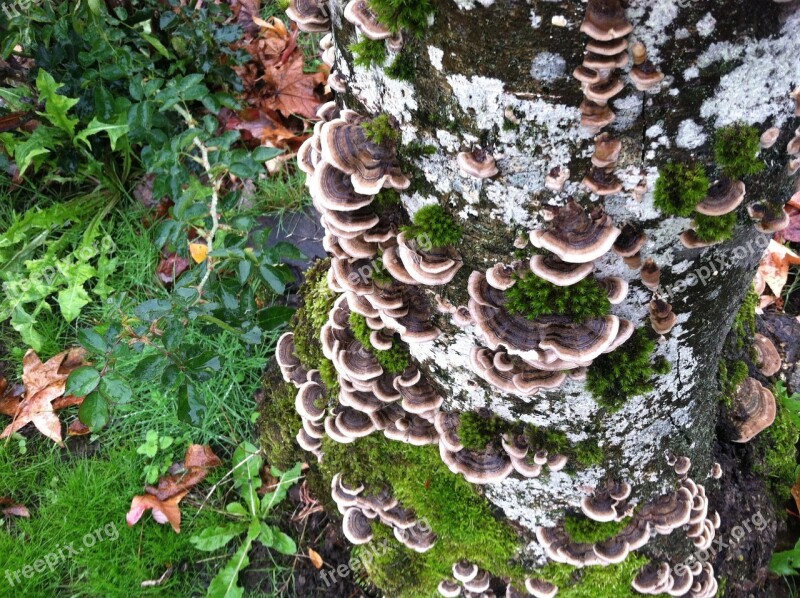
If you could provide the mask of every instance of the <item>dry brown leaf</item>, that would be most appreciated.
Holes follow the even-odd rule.
[[[173,284],[180,275],[188,269],[190,263],[189,260],[180,256],[176,253],[171,253],[162,259],[157,268],[157,274],[160,280],[166,284]]]
[[[67,429],[67,436],[78,436],[87,435],[91,433],[90,429],[78,419],[74,419],[69,425]]]
[[[799,514],[800,512],[800,475],[797,480],[791,489],[791,493],[795,501]]]
[[[178,504],[188,492],[188,489],[172,496],[165,500],[161,500],[157,497],[151,494],[140,495],[133,498],[130,509],[126,516],[127,525],[132,526],[136,524],[147,510],[152,510],[153,517],[158,523],[162,524],[169,522],[175,532],[180,534],[181,516]]]
[[[800,257],[795,252],[779,243],[771,239],[769,245],[761,261],[758,269],[766,284],[771,290],[776,297],[780,297],[788,278],[788,273],[790,265],[800,264]]]
[[[18,405],[13,421],[0,433],[0,438],[7,438],[31,422],[41,433],[62,445],[61,423],[56,414],[56,400],[63,397],[67,378],[73,370],[83,364],[86,353],[82,348],[62,352],[43,363],[33,350],[29,350],[23,358],[23,379],[24,395],[22,400]],[[83,398],[65,397],[69,400],[61,403],[77,404]]]
[[[191,444],[187,449],[184,460],[185,467],[203,467],[208,468],[221,466],[222,462],[219,458],[208,445]]]
[[[325,74],[320,72],[308,74],[304,72],[304,60],[301,52],[297,51],[291,54],[285,62],[276,64],[264,64],[264,74],[262,80],[264,84],[262,106],[268,108],[275,109],[285,116],[297,115],[309,119],[316,119],[316,112],[321,103],[321,99],[315,91],[318,86],[325,83]]]
[[[289,143],[296,140],[301,141],[304,137],[281,124],[278,114],[273,111],[267,112],[252,108],[245,109],[236,114],[224,107],[220,112],[219,117],[222,121],[226,130],[237,130],[243,133],[242,137],[243,141],[255,140],[261,145],[283,149],[289,147]]]
[[[30,518],[30,513],[28,509],[24,504],[16,503],[9,497],[0,497],[0,511],[3,515]]]
[[[313,565],[316,569],[321,569],[324,563],[322,557],[316,551],[311,548],[308,548],[308,555]]]

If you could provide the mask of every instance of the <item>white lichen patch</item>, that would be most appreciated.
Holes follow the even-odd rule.
[[[611,126],[613,130],[621,131],[629,129],[640,116],[643,108],[643,99],[641,94],[636,93],[615,99],[612,103],[616,117]]]
[[[707,37],[714,31],[717,21],[710,12],[704,15],[697,23],[696,26],[698,34],[702,37]]]
[[[443,63],[442,63],[444,54],[443,50],[435,47],[436,46],[429,46],[427,47],[429,59],[432,65],[439,71],[443,71]]]
[[[530,15],[531,28],[537,29],[541,26],[542,22],[542,17],[538,16],[534,10],[531,10]]]
[[[685,119],[679,125],[675,142],[678,147],[686,149],[692,149],[703,146],[706,142],[707,136],[702,126],[690,119]]]
[[[716,127],[720,127],[740,121],[750,124],[769,122],[775,126],[780,126],[792,116],[793,102],[787,95],[800,81],[800,60],[797,55],[800,44],[800,7],[786,19],[777,37],[745,42],[741,44],[713,44],[698,60],[698,66],[710,64],[719,60],[728,60],[736,56],[741,56],[741,64],[732,71],[723,76],[714,95],[703,102],[700,113],[703,118],[714,119]]]
[[[366,68],[359,66],[355,66],[352,74],[348,81],[349,87],[371,113],[383,112],[395,117],[401,125],[411,122],[412,112],[418,109],[413,84],[386,77],[382,69],[375,67]]]
[[[455,0],[456,5],[460,8],[466,10],[470,10],[474,8],[478,4],[487,7],[491,6],[495,0]]]
[[[604,472],[598,468],[584,469],[572,476],[562,472],[552,472],[537,478],[519,480],[512,478],[485,487],[485,493],[488,499],[502,509],[507,517],[532,531],[538,526],[554,526],[566,508],[579,508],[581,499],[587,494],[582,488],[593,488],[600,484]]]
[[[434,205],[439,203],[438,197],[432,196],[424,196],[416,191],[413,195],[401,194],[401,200],[405,209],[406,209],[412,219],[418,210],[423,207],[429,205]]]
[[[657,65],[660,61],[660,48],[670,41],[669,30],[679,11],[679,3],[670,1],[653,2],[652,0],[631,0],[625,13],[634,26],[632,37],[644,43],[647,49],[649,58]]]
[[[694,66],[685,69],[683,73],[683,77],[685,81],[689,81],[699,77],[700,72],[698,67]]]
[[[531,66],[530,73],[534,79],[550,83],[564,77],[566,73],[566,61],[561,55],[549,52],[540,52],[534,58]]]

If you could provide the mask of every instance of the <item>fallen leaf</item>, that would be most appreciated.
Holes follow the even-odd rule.
[[[324,85],[326,78],[324,72],[310,73],[304,73],[304,60],[302,52],[297,51],[292,53],[285,63],[264,65],[264,73],[262,79],[263,106],[277,110],[285,116],[298,115],[308,119],[316,119],[316,112],[321,103],[321,97],[316,92],[317,86]]]
[[[174,495],[163,501],[151,494],[140,495],[133,498],[130,509],[126,516],[126,521],[129,526],[135,525],[141,518],[145,511],[152,510],[153,517],[158,523],[162,524],[169,522],[175,532],[180,534],[181,514],[178,504],[188,492],[187,490]]]
[[[66,381],[71,371],[83,364],[86,353],[81,347],[62,352],[43,363],[33,350],[29,350],[23,358],[23,382],[24,394],[13,416],[13,421],[0,433],[0,438],[6,438],[15,433],[29,423],[33,423],[40,432],[62,446],[61,423],[56,414],[56,400],[63,397]],[[79,397],[66,397],[62,404],[76,404],[83,399]]]
[[[67,429],[67,436],[80,436],[90,434],[91,432],[90,428],[84,424],[78,419],[74,419],[70,424]]]
[[[184,461],[185,467],[204,467],[208,468],[221,466],[222,462],[219,458],[208,445],[191,444],[187,449]]]
[[[165,284],[173,284],[180,275],[188,269],[189,265],[189,260],[180,256],[176,253],[171,253],[161,260],[157,268],[157,274],[160,280]]]
[[[195,263],[199,264],[205,261],[207,257],[209,252],[208,247],[205,243],[189,243],[189,249],[191,256]]]
[[[788,278],[788,273],[790,265],[800,264],[800,256],[786,246],[782,245],[774,240],[770,240],[769,245],[759,265],[759,272],[767,285],[776,297],[780,297]]]
[[[30,518],[30,513],[27,507],[21,504],[15,502],[9,497],[0,497],[0,512],[7,516],[12,516]]]
[[[255,108],[248,108],[241,111],[238,114],[224,107],[218,115],[225,129],[241,131],[243,141],[255,140],[260,145],[284,149],[288,147],[292,141],[301,141],[306,137],[289,129],[279,122],[278,114],[273,111],[266,112]]]
[[[316,551],[309,547],[308,551],[308,555],[313,565],[316,569],[321,569],[324,563],[322,557]]]

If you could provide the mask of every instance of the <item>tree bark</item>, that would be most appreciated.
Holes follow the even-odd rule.
[[[497,483],[475,487],[520,529],[527,565],[544,564],[544,551],[533,535],[537,527],[557,525],[567,510],[580,510],[581,500],[611,479],[632,484],[632,501],[640,506],[674,490],[680,478],[673,469],[671,455],[691,458],[690,479],[705,486],[710,499],[709,514],[718,509],[723,521],[716,534],[723,537],[757,510],[773,522],[758,538],[739,543],[748,560],[733,564],[730,553],[718,553],[711,558],[717,574],[728,578],[727,595],[746,595],[763,582],[774,536],[774,509],[756,477],[739,471],[741,451],[717,439],[720,391],[715,380],[725,339],[750,285],[768,238],[754,228],[742,206],[733,239],[705,249],[686,249],[678,238],[691,219],[666,216],[653,206],[653,188],[661,168],[670,161],[704,164],[712,180],[716,171],[713,143],[716,129],[737,122],[783,130],[774,150],[761,152],[767,169],[747,181],[747,199],[783,202],[792,194],[784,147],[791,137],[794,104],[788,95],[800,80],[800,7],[797,2],[630,0],[624,10],[633,27],[628,43],[643,42],[654,65],[667,77],[651,92],[636,91],[623,67],[624,90],[608,103],[617,118],[603,129],[623,143],[614,173],[624,183],[622,192],[598,198],[580,183],[589,171],[595,133],[581,126],[582,89],[571,73],[582,62],[588,38],[579,28],[586,12],[586,3],[509,0],[438,0],[434,17],[422,35],[406,34],[403,55],[414,62],[413,81],[394,81],[381,66],[356,66],[348,46],[360,38],[354,26],[343,17],[344,0],[330,2],[336,53],[334,70],[342,75],[348,88],[336,101],[365,116],[390,114],[403,134],[398,153],[412,184],[400,196],[410,218],[421,206],[437,203],[445,207],[465,230],[458,250],[464,265],[449,285],[423,288],[432,307],[435,293],[456,306],[468,305],[467,282],[470,274],[531,256],[514,241],[547,225],[547,214],[572,198],[587,207],[602,206],[618,227],[632,222],[648,236],[640,257],[653,259],[662,273],[657,293],[643,285],[640,274],[610,252],[596,262],[595,276],[620,276],[629,283],[628,297],[611,312],[641,327],[649,327],[648,304],[656,294],[671,303],[678,324],[658,342],[657,353],[672,364],[671,372],[657,377],[653,391],[631,398],[615,413],[600,406],[580,381],[567,380],[560,388],[526,398],[499,391],[477,376],[470,365],[470,349],[487,345],[474,326],[458,327],[445,316],[436,317],[442,333],[435,341],[409,344],[413,358],[445,398],[441,410],[462,412],[486,409],[510,422],[524,422],[566,433],[571,441],[591,440],[604,450],[604,464],[530,479],[511,476]],[[696,550],[682,532],[654,537],[643,550],[652,560],[677,564]],[[455,154],[481,147],[496,159],[499,175],[482,180],[460,174]],[[562,191],[547,189],[544,179],[554,167],[568,168],[571,174]],[[714,461],[723,464],[722,479],[709,477]],[[420,144],[437,149],[432,155],[411,151]]]

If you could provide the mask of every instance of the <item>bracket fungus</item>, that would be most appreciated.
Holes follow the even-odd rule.
[[[328,11],[324,4],[316,0],[290,0],[286,12],[287,16],[298,25],[298,29],[305,32],[318,33],[330,31],[331,25]]]
[[[732,396],[732,404],[731,413],[732,423],[737,433],[734,442],[744,443],[749,441],[773,423],[776,413],[776,404],[774,396],[771,391],[765,388],[754,378],[748,377],[737,387]]]
[[[620,231],[599,206],[588,213],[578,204],[572,200],[559,209],[547,229],[530,231],[530,241],[534,246],[553,252],[565,262],[574,263],[585,263],[595,260],[610,250]]]
[[[475,149],[468,152],[460,152],[457,156],[457,163],[460,171],[466,175],[480,179],[489,178],[497,175],[499,171],[496,165],[494,157],[486,151],[482,149]]]
[[[755,353],[754,361],[757,367],[762,374],[767,377],[775,375],[781,369],[782,361],[777,349],[772,341],[764,335],[756,333],[754,338],[753,349]]]
[[[746,190],[743,182],[724,177],[712,185],[705,199],[698,204],[695,208],[697,212],[710,216],[719,216],[727,214],[738,208],[744,199]]]
[[[373,12],[366,0],[350,0],[345,6],[343,14],[346,20],[355,25],[364,37],[373,40],[383,40],[388,38],[392,35],[390,30],[379,22],[377,15]]]

